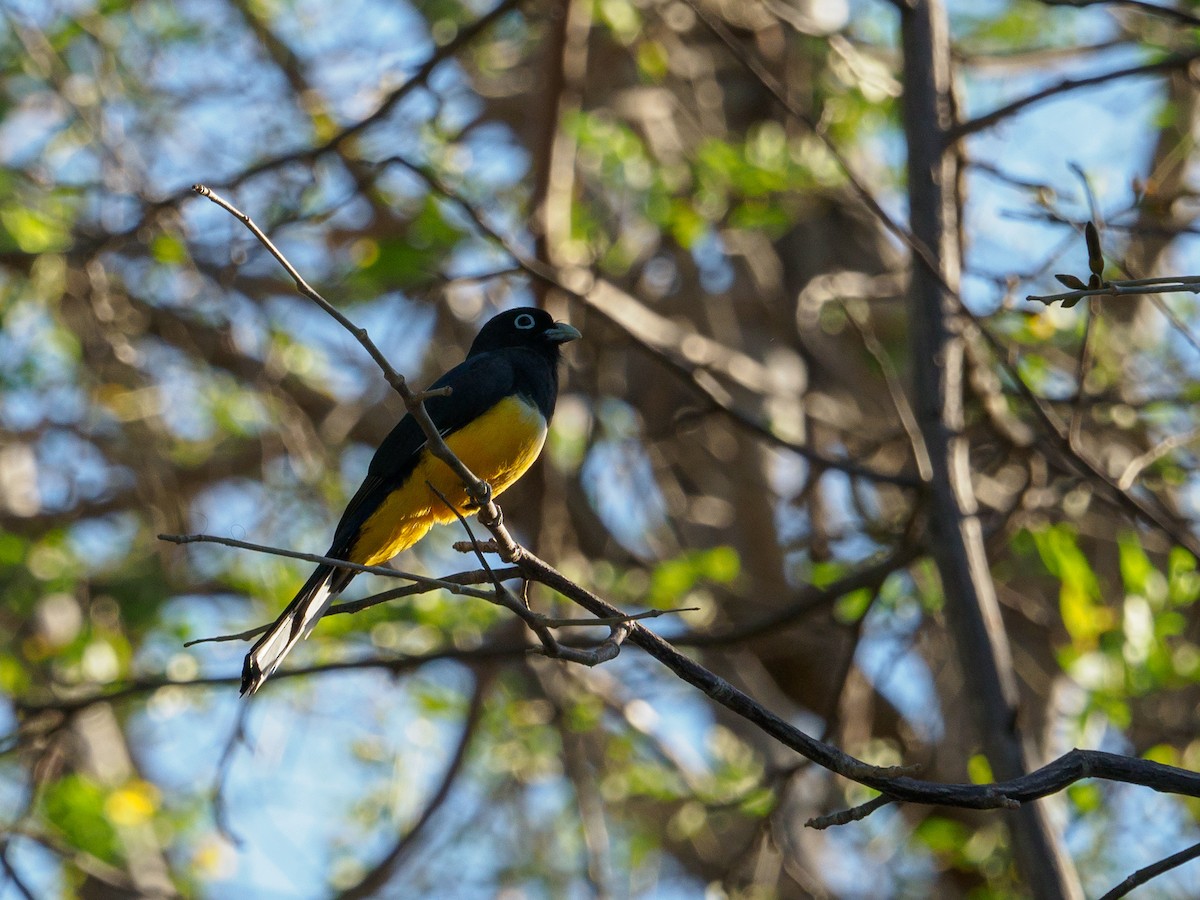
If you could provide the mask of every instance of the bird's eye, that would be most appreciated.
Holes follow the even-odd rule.
[[[514,323],[515,327],[522,330],[532,329],[535,325],[535,321],[533,316],[528,314],[521,314],[515,318]]]

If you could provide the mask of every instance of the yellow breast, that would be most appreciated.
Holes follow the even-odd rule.
[[[454,521],[455,515],[428,485],[433,485],[464,513],[469,499],[462,483],[446,465],[422,449],[420,461],[401,487],[391,493],[377,511],[366,520],[350,550],[349,560],[375,566],[386,561],[416,542],[436,523]],[[446,441],[453,453],[476,475],[490,484],[494,495],[499,495],[528,469],[539,455],[546,437],[547,423],[537,408],[516,397],[508,397],[468,425],[450,435]]]

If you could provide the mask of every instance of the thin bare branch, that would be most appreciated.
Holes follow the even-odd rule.
[[[356,613],[368,608],[393,600],[418,595],[443,588],[441,584],[435,585],[414,584],[377,593],[361,599],[336,603],[325,612],[324,616]],[[269,623],[242,632],[194,639],[185,642],[183,646],[188,647],[200,644],[250,640],[270,628]],[[494,574],[481,570],[476,570],[443,576],[436,581],[465,585],[487,583],[492,580]],[[503,580],[520,576],[520,571],[512,566],[498,570],[495,574]]]
[[[234,539],[204,534],[170,535],[159,534],[158,540],[181,545],[195,543],[210,543],[306,561],[361,573],[393,578],[402,578],[431,589],[444,589],[454,594],[474,597],[491,601],[494,599],[491,592],[475,589],[461,583],[405,572],[386,566],[367,566],[330,557],[277,548]]]
[[[1200,439],[1200,428],[1196,428],[1178,435],[1172,435],[1130,461],[1117,482],[1117,487],[1123,491],[1127,491],[1145,468],[1166,456],[1176,449],[1187,445]]]
[[[505,15],[517,9],[523,0],[502,0],[497,5],[474,21],[459,28],[452,39],[437,47],[406,81],[388,93],[375,109],[368,114],[332,134],[327,140],[314,146],[279,153],[243,170],[221,186],[228,188],[234,188],[262,174],[293,163],[314,160],[327,153],[338,149],[344,144],[383,120],[408,96],[425,85],[432,74],[444,62],[451,59]],[[186,191],[162,201],[164,206],[172,206],[186,195]],[[131,229],[130,234],[136,233],[136,229]],[[144,220],[137,228],[144,226]]]
[[[556,628],[569,627],[586,627],[619,625],[636,621],[642,621],[662,616],[700,610],[698,606],[668,609],[652,610],[634,614],[627,614],[619,616],[596,618],[555,618],[543,617],[543,621],[550,627]]]
[[[525,657],[530,649],[526,643],[512,642],[465,649],[450,647],[423,654],[399,656],[395,655],[368,657],[356,660],[339,661],[279,670],[269,681],[273,684],[284,680],[309,676],[378,669],[393,675],[399,675],[414,671],[431,662],[455,661],[468,665]],[[99,703],[115,703],[143,696],[165,688],[187,690],[221,687],[241,684],[239,676],[206,676],[183,681],[160,676],[134,679],[119,683],[112,683],[92,692],[38,700],[17,699],[13,704],[25,718],[49,712],[68,716]],[[0,738],[0,746],[7,744],[14,737],[11,733]]]
[[[35,896],[13,865],[9,857],[9,853],[12,843],[11,838],[5,838],[0,843],[0,865],[5,875],[5,884],[12,884],[19,895],[26,900],[35,900]]]
[[[1090,87],[1125,78],[1159,75],[1186,68],[1200,56],[1200,50],[1187,53],[1173,54],[1152,63],[1131,66],[1089,77],[1064,79],[1046,88],[1020,98],[990,112],[958,124],[948,131],[947,140],[952,144],[961,140],[965,137],[991,127],[1003,120],[1009,118],[1028,107],[1047,99],[1079,89]]]
[[[1175,20],[1183,24],[1195,27],[1200,27],[1200,17],[1174,6],[1164,6],[1151,3],[1144,0],[1041,0],[1046,6],[1062,6],[1078,8],[1086,8],[1094,6],[1103,5],[1133,9],[1147,14]]]
[[[403,376],[396,372],[372,340],[365,328],[357,326],[308,284],[295,268],[248,215],[204,185],[193,185],[193,192],[210,200],[241,221],[275,258],[294,281],[298,292],[310,299],[334,319],[360,343],[378,366],[389,384],[403,399],[407,411],[418,423],[426,437],[429,452],[452,469],[464,484],[471,499],[480,510],[480,520],[501,520],[501,513],[492,500],[490,485],[478,478],[449,448],[425,407],[421,396],[411,390]]]
[[[1026,300],[1048,304],[1062,300],[1065,306],[1070,307],[1083,298],[1109,296],[1113,297],[1182,292],[1200,294],[1200,276],[1169,276],[1155,278],[1120,280],[1110,281],[1098,287],[1075,290],[1049,295],[1027,295]]]
[[[806,826],[818,830],[823,830],[861,820],[877,810],[894,802],[894,799],[884,795],[880,795],[865,803],[847,810],[811,818],[806,822]],[[1014,807],[1020,805],[1013,802]]]
[[[244,741],[246,724],[253,704],[239,704],[235,724],[226,743],[217,766],[217,771],[212,790],[212,802],[215,825],[218,833],[240,848],[245,845],[242,837],[235,831],[229,818],[225,794],[237,747]]]
[[[684,330],[604,278],[597,278],[582,269],[559,269],[524,254],[518,246],[489,222],[483,212],[432,172],[401,157],[393,156],[379,164],[396,163],[421,178],[433,191],[459,208],[486,238],[499,245],[527,275],[551,285],[581,303],[621,329],[640,348],[687,381],[692,388],[739,426],[818,465],[872,481],[919,488],[922,479],[906,473],[881,472],[850,459],[830,457],[809,446],[784,439],[765,423],[736,406],[715,376],[723,376],[754,390],[759,390],[758,382],[741,374],[748,368],[757,369],[761,365],[747,357],[697,333]],[[699,346],[701,362],[692,362],[680,350],[685,340]]]
[[[473,689],[469,706],[463,719],[461,736],[439,783],[415,823],[400,837],[389,851],[355,884],[337,895],[340,900],[354,900],[379,896],[382,889],[395,874],[439,809],[443,807],[464,767],[471,744],[482,716],[484,695],[490,682],[490,678],[480,678]]]
[[[1186,849],[1136,871],[1114,888],[1102,896],[1099,900],[1116,900],[1127,895],[1137,887],[1166,872],[1196,858],[1200,857],[1200,842]]]
[[[1011,779],[986,785],[966,784],[953,785],[924,781],[911,777],[911,767],[876,768],[806,734],[723,679],[682,654],[662,638],[637,623],[630,623],[629,640],[712,699],[811,761],[900,801],[983,809],[1008,808],[1055,793],[1081,779],[1095,777],[1150,787],[1157,791],[1200,797],[1200,773],[1141,759],[1101,751],[1073,750],[1043,767]],[[543,561],[526,551],[518,564],[529,577],[548,586],[597,615],[621,615],[620,611],[585,589],[571,582]]]

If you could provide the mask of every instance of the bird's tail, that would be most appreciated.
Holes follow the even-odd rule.
[[[253,694],[271,675],[294,646],[309,635],[336,595],[345,587],[353,573],[328,566],[318,566],[309,579],[269,629],[255,644],[245,658],[240,691],[242,695]]]

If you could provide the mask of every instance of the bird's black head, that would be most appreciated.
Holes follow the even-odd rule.
[[[525,348],[543,351],[557,359],[559,345],[581,337],[580,331],[565,323],[556,323],[547,311],[533,307],[522,307],[503,312],[495,316],[484,325],[472,345],[468,356],[506,348]]]

